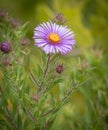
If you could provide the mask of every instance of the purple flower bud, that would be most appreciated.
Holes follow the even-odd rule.
[[[0,49],[1,51],[5,53],[9,53],[11,51],[11,47],[9,43],[7,42],[3,42],[2,44],[1,42]]]

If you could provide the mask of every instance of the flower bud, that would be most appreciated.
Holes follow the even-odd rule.
[[[8,12],[4,11],[6,10],[0,9],[0,17],[4,19],[6,21],[4,22],[9,22]]]
[[[82,69],[85,68],[89,67],[88,66],[88,63],[85,61],[83,61],[82,64]]]
[[[62,64],[58,64],[60,65],[57,65],[56,70],[57,73],[61,74],[64,70],[64,68]]]
[[[6,15],[6,11],[2,9],[0,9],[0,17],[5,17]]]
[[[29,39],[27,38],[25,38],[21,40],[21,45],[25,46],[25,45],[29,44]]]
[[[52,21],[56,23],[64,24],[65,22],[64,16],[60,13],[57,13]]]
[[[32,100],[37,102],[39,98],[39,97],[35,92],[32,97]]]
[[[10,66],[11,65],[11,61],[10,57],[6,56],[2,58],[2,61],[1,61],[4,66]]]
[[[2,44],[1,42],[0,49],[1,51],[5,53],[9,53],[11,51],[11,47],[9,43],[7,42],[3,42]]]
[[[15,19],[11,19],[11,24],[13,28],[14,28],[20,25],[20,22],[19,21]]]

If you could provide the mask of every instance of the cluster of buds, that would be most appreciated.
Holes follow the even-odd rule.
[[[4,42],[0,44],[0,50],[4,53],[9,53],[11,51],[11,47],[10,43],[6,42]],[[25,45],[29,44],[29,39],[27,38],[25,38],[21,40],[21,45],[25,46]]]
[[[1,29],[0,32],[2,35],[1,34],[0,50],[0,65],[7,66],[5,67],[13,65],[13,63],[17,63],[17,62],[22,65],[22,59],[19,54],[17,57],[17,51],[18,53],[19,49],[26,49],[23,52],[27,50],[26,47],[25,47],[28,43],[29,45],[29,40],[28,38],[24,38],[25,35],[20,35],[20,37],[17,37],[18,38],[18,42],[16,42],[16,37],[16,35],[20,28],[22,29],[22,26],[19,25],[21,25],[19,20],[12,18],[8,13],[8,12],[3,9],[0,9],[0,24],[2,28],[0,28]],[[15,46],[16,43],[18,46]],[[25,48],[22,48],[23,45]],[[8,29],[8,30],[5,29],[9,28]],[[15,51],[15,56],[14,54]],[[16,48],[18,47],[18,49]]]
[[[14,28],[20,25],[20,22],[17,20],[12,18],[7,14],[9,13],[4,10],[2,8],[0,11],[0,17],[3,21],[4,19],[4,22],[10,22],[11,26]]]
[[[64,24],[66,22],[63,15],[61,13],[57,13],[52,21],[52,22],[57,23]]]

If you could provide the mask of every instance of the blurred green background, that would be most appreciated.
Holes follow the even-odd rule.
[[[28,29],[28,36],[31,40],[30,46],[32,50],[32,54],[31,63],[33,67],[40,59],[39,54],[38,55],[39,50],[33,46],[33,39],[32,39],[34,27],[36,27],[40,22],[44,22],[49,20],[53,18],[56,13],[62,13],[65,17],[67,25],[72,29],[75,34],[76,44],[75,48],[72,53],[67,56],[62,60],[65,62],[69,61],[69,63],[73,62],[73,56],[75,60],[80,57],[82,61],[82,66],[85,67],[85,62],[94,68],[90,73],[88,77],[88,81],[82,86],[79,89],[70,99],[70,102],[63,107],[58,115],[54,125],[52,129],[57,130],[108,130],[108,52],[108,25],[107,27],[108,21],[108,0],[0,0],[0,8],[5,10],[9,12],[14,18],[19,19],[23,23],[29,20]],[[54,91],[56,96],[57,90]]]

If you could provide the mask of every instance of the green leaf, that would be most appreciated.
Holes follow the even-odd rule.
[[[19,130],[22,130],[22,120],[20,115],[18,113],[17,123],[17,127],[18,125]]]

